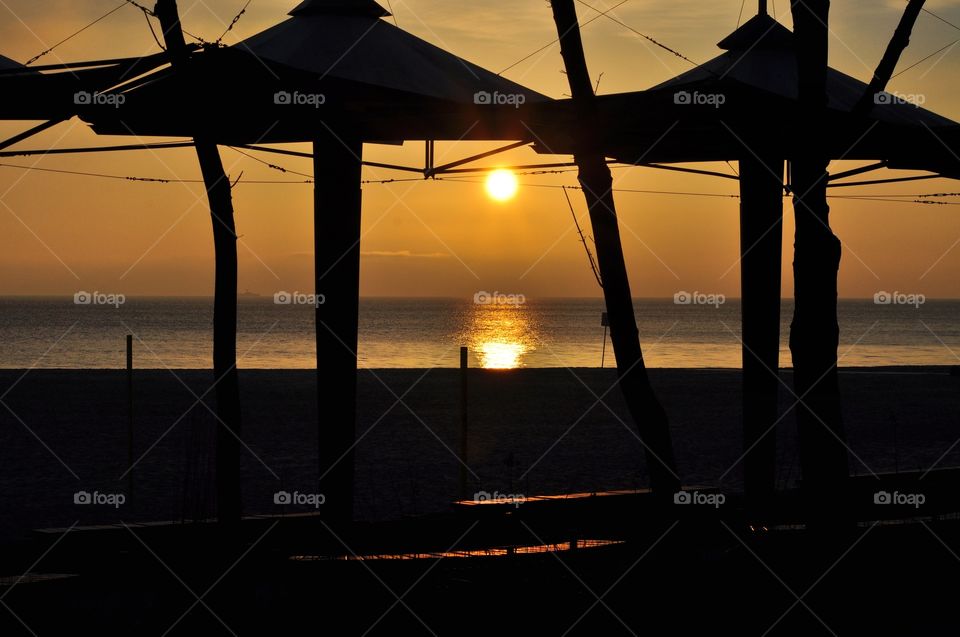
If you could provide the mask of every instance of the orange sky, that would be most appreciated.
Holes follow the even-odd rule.
[[[0,168],[0,294],[71,294],[80,289],[140,295],[204,295],[213,292],[211,227],[203,191],[199,185],[132,183]],[[480,183],[405,182],[364,187],[363,295],[468,296],[479,290],[521,293],[529,297],[599,295],[560,189],[531,186],[576,184],[574,174],[522,177],[518,197],[506,203],[491,202]],[[619,192],[617,198],[634,295],[667,297],[682,289],[739,296],[737,199]],[[956,206],[832,200],[833,226],[845,245],[839,290],[844,297],[869,297],[879,290],[923,293],[929,297],[960,297],[960,211]],[[480,3],[457,0],[391,0],[400,27],[497,73],[556,37],[548,5],[540,0],[490,0]],[[312,290],[312,185],[240,185],[234,190],[240,246],[240,288],[262,293]],[[700,62],[718,54],[715,43],[736,27],[740,1],[630,0],[612,13],[620,20]],[[603,17],[583,28],[590,69],[602,94],[643,89],[686,70],[691,66]],[[0,0],[0,53],[23,62],[119,4],[113,0],[83,2]],[[869,77],[898,19],[903,2],[833,2],[831,65],[862,80]],[[195,156],[190,149],[87,156],[5,159],[0,163],[137,176],[198,179]],[[141,55],[158,50],[139,11],[129,6],[46,56],[44,62]],[[960,95],[955,94],[960,58],[952,48],[896,78],[888,89],[925,96],[925,107],[960,121]],[[735,194],[735,181],[622,167],[615,170],[617,188]],[[554,45],[503,75],[555,98],[567,92],[559,52]],[[244,3],[240,0],[179,1],[185,29],[214,40]],[[923,13],[899,69],[960,38],[959,30]],[[16,147],[42,148],[124,143],[130,139],[96,137],[76,118]],[[232,43],[283,19],[294,0],[255,0],[225,42]],[[225,147],[221,152],[229,174],[248,180],[288,178]],[[409,143],[402,148],[367,145],[366,159],[409,164],[422,163],[423,144]],[[936,180],[856,189],[861,194],[960,191],[954,181]],[[784,296],[791,296],[792,209],[787,202],[784,231]],[[483,143],[450,143],[437,146],[437,164],[489,148]],[[486,164],[538,162],[551,159],[521,148]],[[954,24],[960,24],[960,2],[932,2],[926,6]],[[271,159],[295,171],[312,172],[309,160]],[[367,168],[365,180],[405,176],[380,169]],[[790,26],[788,1],[774,3],[781,21]],[[25,128],[26,123],[0,125],[5,137]],[[578,4],[582,22],[597,14]],[[573,193],[578,214],[585,212],[581,195]],[[588,2],[603,10],[615,1]],[[831,166],[835,172],[851,166],[841,162]],[[744,17],[756,11],[747,0]],[[705,167],[729,172],[723,164]]]

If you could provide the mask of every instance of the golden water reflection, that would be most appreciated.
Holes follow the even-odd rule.
[[[621,540],[581,539],[567,542],[462,550],[453,550],[442,552],[420,552],[332,556],[310,555],[291,555],[290,560],[300,562],[329,561],[374,561],[397,560],[433,560],[447,558],[506,557],[520,555],[528,555],[550,553],[558,553],[577,550],[599,548],[622,545],[627,542]]]
[[[536,322],[530,309],[523,304],[494,304],[474,304],[471,308],[464,339],[479,365],[486,369],[515,369],[525,366],[527,356],[535,350],[538,339]]]

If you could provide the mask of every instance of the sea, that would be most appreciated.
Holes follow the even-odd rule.
[[[461,347],[468,347],[470,366],[494,369],[613,366],[614,359],[602,317],[602,299],[559,299],[488,295],[482,298],[367,298],[361,299],[358,354],[361,368],[439,368],[459,366]],[[0,297],[0,369],[61,368],[71,369],[122,368],[126,365],[126,336],[132,335],[135,368],[199,369],[212,367],[212,299],[89,296],[85,297]],[[900,297],[839,301],[840,367],[960,364],[960,301]],[[651,368],[737,368],[741,365],[740,302],[736,299],[692,295],[681,299],[635,299],[635,310],[645,358]],[[274,369],[312,368],[316,365],[313,299],[244,296],[238,302],[238,364],[239,368]],[[794,303],[784,298],[781,311],[781,367],[791,366],[788,338]]]

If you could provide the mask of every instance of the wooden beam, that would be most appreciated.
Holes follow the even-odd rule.
[[[574,0],[551,0],[554,20],[559,34],[561,50],[572,95],[582,123],[574,156],[589,211],[617,366],[618,381],[631,415],[638,428],[646,453],[647,466],[652,489],[662,498],[672,497],[679,489],[680,481],[676,470],[668,419],[650,384],[642,353],[621,241],[613,193],[612,175],[604,156],[595,145],[598,140],[592,125],[596,122],[595,97],[584,54]]]
[[[43,123],[0,142],[0,150],[7,148],[17,143],[47,130],[64,121],[63,119],[55,119]]]
[[[318,136],[314,143],[315,202],[314,223],[316,321],[319,490],[326,498],[324,510],[329,520],[340,523],[349,522],[353,514],[354,447],[355,442],[358,374],[357,365],[360,268],[362,141],[330,132]]]

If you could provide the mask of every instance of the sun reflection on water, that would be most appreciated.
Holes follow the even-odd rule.
[[[520,367],[522,355],[526,352],[526,348],[519,343],[497,342],[480,343],[478,354],[481,360],[481,364],[484,368],[491,369],[512,369]]]
[[[485,369],[513,369],[524,367],[527,355],[536,349],[537,336],[535,322],[532,317],[532,312],[523,304],[474,304],[470,312],[465,339],[472,353],[476,356],[478,364]]]

